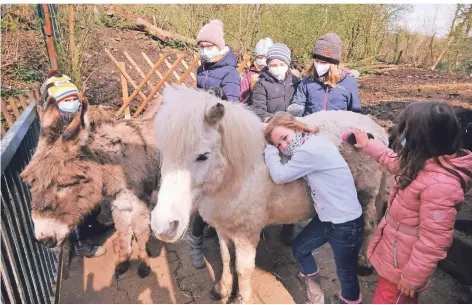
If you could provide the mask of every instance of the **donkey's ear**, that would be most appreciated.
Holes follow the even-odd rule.
[[[205,120],[207,124],[211,126],[215,125],[219,123],[223,117],[225,113],[225,108],[223,104],[219,103],[217,103],[217,104],[210,107],[206,110],[205,115]]]
[[[88,99],[82,96],[80,97],[81,103],[81,110],[79,114],[78,113],[64,131],[62,137],[63,140],[66,141],[74,140],[79,134],[81,130],[89,128],[89,124],[87,116],[88,104]]]
[[[42,112],[41,128],[48,128],[57,124],[57,123],[60,119],[60,112],[57,101],[56,101],[54,97],[50,96],[49,96],[46,101],[44,109]]]

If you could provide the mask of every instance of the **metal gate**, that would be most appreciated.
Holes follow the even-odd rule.
[[[34,240],[34,233],[32,220],[30,215],[31,207],[31,196],[28,186],[20,179],[20,174],[29,162],[35,151],[38,142],[40,129],[39,122],[35,107],[36,103],[31,102],[1,141],[1,275],[1,303],[50,303],[59,301],[56,292],[60,290],[58,283],[61,275],[57,267],[63,264],[59,258],[63,256],[55,251],[44,247]]]

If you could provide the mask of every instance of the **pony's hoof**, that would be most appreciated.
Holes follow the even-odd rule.
[[[360,276],[369,276],[373,274],[373,268],[369,266],[365,266],[361,265],[362,266],[358,266],[357,273]]]
[[[115,273],[118,277],[119,276],[123,274],[128,270],[130,266],[130,262],[129,261],[125,261],[120,263],[115,267]]]
[[[210,293],[210,297],[214,300],[221,300],[226,297],[229,296],[225,294],[220,284],[215,284],[211,290]]]
[[[137,272],[139,277],[140,278],[144,278],[148,276],[150,274],[151,270],[150,266],[143,262],[140,262],[138,266]]]
[[[242,296],[239,294],[233,297],[228,299],[227,304],[244,304],[245,302],[243,300]]]

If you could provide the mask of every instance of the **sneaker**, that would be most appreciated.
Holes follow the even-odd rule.
[[[193,267],[200,269],[205,267],[205,263],[203,251],[203,235],[196,237],[192,235],[191,236],[190,257]]]
[[[306,292],[307,304],[324,304],[325,300],[324,293],[321,287],[321,282],[320,277],[318,273],[309,276],[300,274],[299,272],[298,277],[305,283],[306,287]]]
[[[75,251],[76,255],[80,256],[84,256],[89,258],[94,257],[98,257],[103,255],[107,252],[105,248],[101,246],[97,246],[92,244],[90,240],[86,240],[84,241],[78,241],[74,246]]]

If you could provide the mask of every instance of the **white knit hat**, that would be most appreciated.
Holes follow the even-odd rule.
[[[259,40],[255,47],[255,56],[259,56],[261,55],[266,56],[268,52],[269,48],[269,47],[273,45],[273,41],[268,37],[265,38],[260,40]]]

